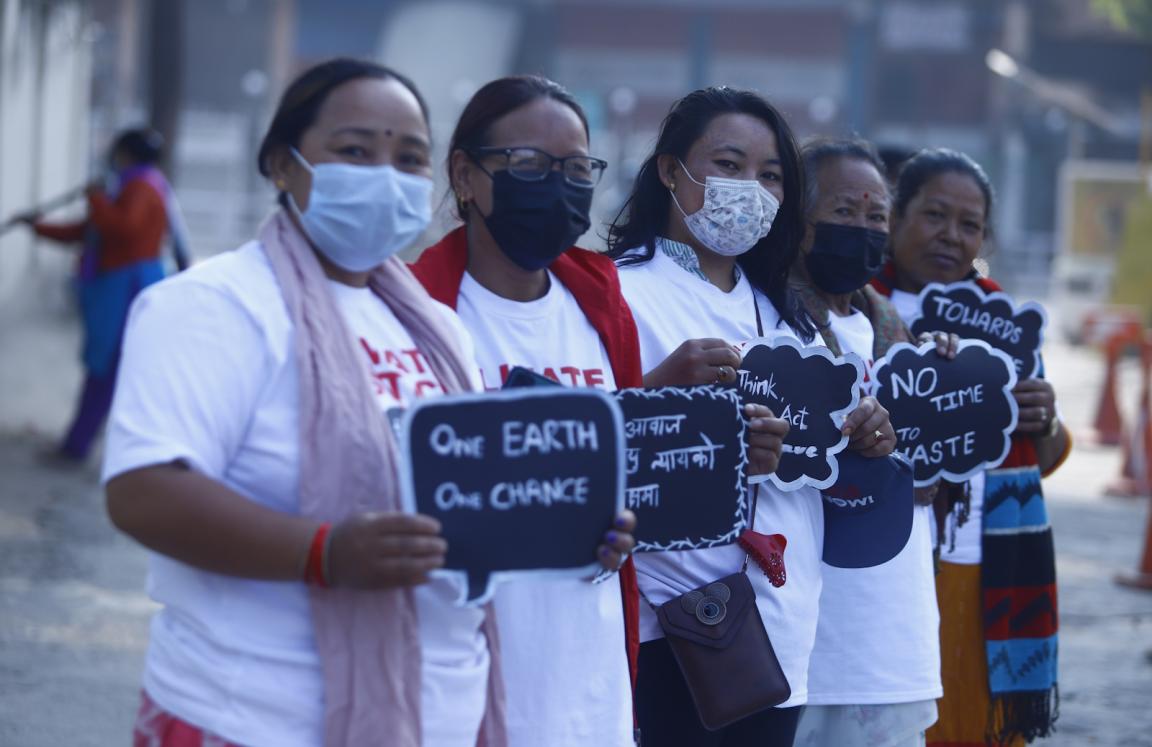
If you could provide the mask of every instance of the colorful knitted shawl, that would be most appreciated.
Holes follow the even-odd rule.
[[[1033,438],[1027,435],[1013,435],[1011,451],[999,467],[987,471],[983,510],[981,582],[983,599],[985,651],[988,664],[991,705],[986,742],[997,745],[1022,737],[1027,741],[1049,736],[1058,717],[1057,640],[1058,621],[1054,545],[1041,485],[1041,474]],[[897,277],[890,261],[871,285],[884,295],[891,295]],[[971,279],[987,292],[1002,290],[994,281],[973,275]]]

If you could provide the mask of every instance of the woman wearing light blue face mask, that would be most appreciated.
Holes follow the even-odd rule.
[[[287,89],[260,150],[259,167],[279,188],[281,208],[262,226],[258,239],[143,293],[131,313],[104,469],[109,513],[116,525],[151,550],[150,592],[164,606],[153,622],[136,743],[171,745],[182,734],[230,744],[312,747],[323,745],[503,745],[501,691],[491,620],[484,611],[454,607],[455,590],[427,574],[442,565],[446,548],[433,518],[400,513],[396,443],[383,413],[424,397],[473,388],[475,366],[467,335],[449,310],[431,300],[396,256],[425,230],[430,218],[429,132],[423,103],[411,82],[388,69],[355,60],[334,60],[307,71]]]

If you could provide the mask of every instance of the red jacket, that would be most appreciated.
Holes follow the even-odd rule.
[[[89,208],[87,220],[64,224],[35,223],[32,229],[40,236],[62,242],[82,242],[89,226],[94,227],[101,237],[98,271],[106,272],[134,263],[158,258],[168,226],[167,213],[164,199],[153,186],[143,179],[133,179],[125,184],[114,201],[100,191],[88,195]]]
[[[597,331],[609,358],[617,386],[621,388],[642,386],[642,371],[638,336],[631,312],[623,298],[615,264],[604,255],[573,247],[556,259],[549,269],[572,294],[593,328]],[[411,268],[433,298],[455,309],[468,260],[466,228],[460,226],[424,252]],[[620,568],[620,582],[623,601],[627,653],[633,689],[636,683],[637,661],[639,646],[639,593],[634,565],[631,558]]]

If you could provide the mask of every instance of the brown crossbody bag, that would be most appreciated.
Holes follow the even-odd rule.
[[[746,573],[749,561],[747,553],[740,571],[678,596],[658,606],[652,605],[694,701],[702,724],[710,730],[715,731],[760,711],[784,703],[791,695],[790,687],[779,663],[756,605],[755,592]],[[752,521],[754,526],[759,486],[753,486]]]

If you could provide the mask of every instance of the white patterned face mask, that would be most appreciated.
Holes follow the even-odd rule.
[[[684,216],[686,226],[696,239],[713,252],[725,256],[737,256],[747,252],[762,238],[768,234],[780,206],[778,199],[755,180],[741,180],[708,176],[705,183],[698,182],[680,162],[688,178],[703,187],[705,195],[702,207],[691,214],[685,213],[673,192],[673,200]]]

